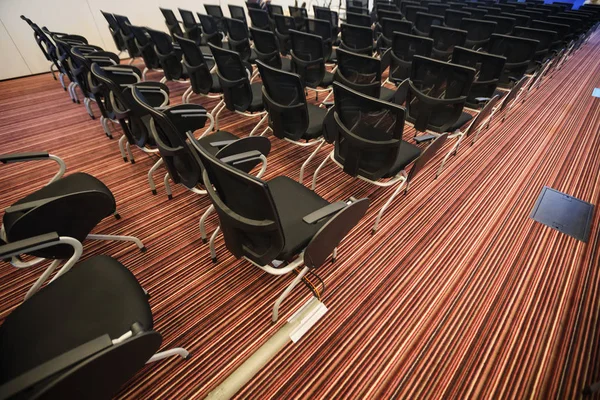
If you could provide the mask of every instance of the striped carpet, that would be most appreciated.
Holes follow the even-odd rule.
[[[337,262],[317,270],[327,285],[324,301],[330,311],[298,344],[290,344],[237,394],[238,398],[283,398],[576,398],[585,385],[600,378],[599,330],[598,212],[587,245],[532,221],[528,216],[544,184],[597,205],[600,195],[600,100],[591,98],[592,88],[600,86],[600,35],[596,34],[565,66],[514,110],[504,123],[497,117],[475,146],[464,145],[436,181],[432,176],[452,141],[414,181],[408,194],[398,197],[389,208],[375,237],[369,233],[376,214],[391,192],[348,177],[330,163],[321,173],[316,192],[330,200],[369,196],[372,202],[368,215],[341,245]],[[174,200],[167,200],[162,183],[163,169],[155,175],[159,195],[151,196],[145,177],[154,160],[135,149],[136,164],[123,163],[115,140],[105,138],[98,120],[91,121],[82,106],[73,104],[49,74],[0,83],[0,140],[3,152],[46,150],[65,159],[69,172],[85,171],[103,180],[115,194],[122,220],[106,219],[93,232],[135,235],[143,240],[149,251],[141,255],[132,244],[86,241],[84,257],[101,253],[116,257],[131,270],[150,293],[156,328],[163,336],[163,348],[185,346],[191,353],[190,360],[172,359],[146,366],[121,391],[118,398],[203,398],[271,335],[310,296],[305,288],[298,288],[284,304],[279,324],[271,325],[269,307],[293,277],[273,277],[229,255],[221,237],[217,241],[218,264],[211,263],[207,246],[201,243],[197,220],[209,204],[208,199],[174,186]],[[56,169],[50,161],[0,166],[0,209],[5,208],[49,179]],[[19,303],[42,269],[18,271],[6,263],[0,263],[0,321]],[[271,138],[273,146],[266,178],[284,174],[297,179],[301,164],[310,151]],[[222,128],[244,137],[256,122],[224,111]],[[331,147],[325,146],[306,170],[309,178]],[[170,82],[173,103],[179,103],[186,86]],[[191,98],[211,109],[216,102]],[[207,225],[211,233],[217,222],[214,214]],[[406,140],[414,134],[407,128]]]

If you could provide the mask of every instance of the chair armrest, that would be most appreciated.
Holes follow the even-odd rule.
[[[418,144],[435,139],[439,136],[437,136],[433,134],[426,134],[422,135],[416,136],[412,139]]]
[[[237,141],[238,140],[224,140],[226,141],[221,141],[211,142],[210,145],[212,147],[223,147],[228,145]]]
[[[27,153],[16,153],[6,154],[0,155],[0,162],[4,163],[4,164],[17,162],[24,161],[36,160],[45,159],[49,158],[49,152],[29,152]]]
[[[208,117],[206,109],[200,105],[194,104],[180,104],[178,105],[167,108],[164,112],[178,130],[178,131],[182,133],[190,131],[193,132],[205,127]]]
[[[487,97],[479,97],[475,98],[475,100],[477,103],[483,103],[487,102],[491,100],[491,98]]]
[[[59,239],[58,233],[54,232],[52,233],[48,233],[25,239],[20,240],[6,244],[0,246],[0,259],[10,258],[13,255],[22,253],[26,250],[33,247],[42,245],[54,242],[58,243]]]
[[[51,197],[33,201],[27,202],[8,207],[5,211],[5,214],[9,214],[11,213],[27,211],[36,208],[56,199],[60,197]]]
[[[356,226],[365,214],[369,206],[369,199],[365,198],[356,200],[348,204],[327,221],[315,235],[306,248],[304,252],[304,264],[310,268],[316,268],[322,265],[347,234]]]
[[[60,372],[72,367],[107,348],[113,345],[108,334],[103,335],[74,348],[16,377],[0,386],[0,400],[8,399],[23,392],[29,388]]]
[[[240,162],[252,160],[258,158],[263,154],[259,151],[255,150],[245,152],[227,156],[220,158],[221,161],[232,166]]]
[[[348,204],[339,200],[338,202],[332,203],[313,212],[303,217],[303,222],[310,224],[314,224],[327,217],[338,212],[348,206]]]

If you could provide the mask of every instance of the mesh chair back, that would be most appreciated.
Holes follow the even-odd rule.
[[[192,12],[187,10],[179,9],[180,14],[182,18],[185,33],[185,37],[199,44],[202,39],[202,31],[194,16]],[[174,33],[170,35],[174,38]],[[177,36],[182,36],[181,34]]]
[[[149,69],[156,69],[160,67],[160,63],[152,42],[145,28],[141,27],[135,26],[130,25],[129,27],[135,38],[136,45],[139,49],[145,65]]]
[[[383,18],[381,21],[381,34],[387,39],[391,42],[393,38],[393,33],[398,32],[410,34],[412,31],[412,26],[413,26],[411,22],[406,20],[398,20]]]
[[[478,5],[476,8],[478,8],[483,9],[487,11],[486,16],[493,15],[501,15],[499,14],[503,11],[500,8],[487,6]]]
[[[341,47],[343,48],[357,53],[371,55],[373,52],[373,33],[371,28],[347,24],[341,24]]]
[[[496,29],[496,22],[480,20],[469,18],[464,18],[461,23],[461,29],[467,31],[467,39],[465,45],[466,47],[478,49],[487,43]]]
[[[229,48],[239,53],[243,61],[248,61],[251,56],[251,49],[250,45],[248,28],[246,24],[239,20],[228,18],[224,18],[227,25],[228,36],[229,40]]]
[[[231,111],[246,111],[251,104],[253,99],[249,76],[249,72],[243,63],[239,53],[208,44],[212,52],[218,69],[217,73],[223,92],[223,97],[226,107]]]
[[[263,10],[252,8],[248,10],[252,26],[253,27],[264,30],[270,30],[270,25],[269,16],[267,12]]]
[[[224,17],[224,15],[220,6],[221,5],[218,5],[204,4],[204,7],[207,14],[216,18],[219,19]]]
[[[405,111],[403,107],[368,96],[335,82],[334,87],[335,111],[334,115],[336,128],[334,157],[343,166],[344,172],[354,177],[359,176],[372,180],[377,180],[385,176],[396,162],[402,144],[402,139],[405,117]]]
[[[449,2],[447,3],[450,7],[450,9],[455,10],[461,10],[468,5],[465,4],[467,3],[459,2]]]
[[[211,43],[217,46],[222,46],[222,37],[220,31],[218,22],[213,16],[209,15],[201,14],[197,13],[200,23],[202,27],[203,34],[207,43]]]
[[[259,265],[267,265],[277,257],[284,248],[285,240],[278,213],[275,203],[268,186],[264,181],[237,169],[222,162],[203,148],[198,151],[204,171],[203,176],[204,184],[217,213],[227,249],[237,258],[245,257]]]
[[[120,28],[124,41],[127,51],[131,57],[140,57],[140,51],[136,45],[134,36],[129,27],[131,24],[128,18],[125,16],[113,14]]]
[[[332,35],[333,31],[330,22],[326,20],[306,19],[306,30],[307,32],[321,37],[323,42],[324,50],[324,56],[325,60],[329,60],[331,56],[333,47],[333,39]]]
[[[473,7],[463,7],[462,11],[471,13],[470,14],[472,19],[483,19],[484,16],[488,14],[488,11],[484,9]]]
[[[311,87],[316,87],[320,85],[324,77],[325,73],[324,46],[320,36],[293,30],[290,33],[292,48],[291,54],[292,56],[292,61],[295,72],[299,74],[304,85]]]
[[[371,17],[368,15],[348,12],[346,15],[346,23],[348,24],[366,27],[370,28],[372,24]]]
[[[289,15],[294,19],[295,23],[297,29],[304,30],[306,26],[306,21],[308,18],[308,16],[306,8],[302,7],[288,6],[289,11]]]
[[[407,11],[406,8],[409,7],[420,7],[421,5],[421,3],[420,2],[412,1],[401,1],[400,6],[400,12],[405,16],[407,15]],[[425,12],[427,11],[423,11],[421,12]]]
[[[120,28],[116,20],[112,14],[101,11],[102,15],[104,16],[108,23],[110,32],[117,49],[120,51],[125,51],[126,49],[125,45]],[[36,31],[35,27],[33,31]]]
[[[431,129],[437,132],[446,132],[460,117],[475,75],[474,69],[429,58],[418,56],[414,56],[410,80],[410,88],[406,102],[408,113],[407,119],[414,123],[415,129],[419,131],[424,131]]]
[[[430,36],[433,40],[432,56],[443,61],[447,61],[451,56],[455,46],[463,46],[465,43],[467,35],[467,31],[439,26],[432,26],[430,32]]]
[[[147,28],[147,31],[154,45],[155,51],[159,60],[165,76],[169,80],[180,80],[183,76],[183,68],[181,62],[181,55],[175,52],[172,42],[172,38],[166,33]]]
[[[183,53],[182,64],[184,65],[189,76],[192,88],[195,93],[208,94],[212,87],[212,77],[209,68],[200,49],[194,41],[175,35],[175,40],[179,45]]]
[[[493,34],[488,47],[488,53],[501,55],[507,58],[506,62],[510,64],[528,62],[534,58],[536,50],[539,44],[539,41],[511,36]]]
[[[497,23],[495,33],[502,34],[511,34],[516,24],[516,20],[508,17],[496,15],[491,15],[487,14],[489,15],[484,16],[484,20],[495,22]]]
[[[461,25],[462,19],[471,17],[470,13],[464,11],[460,11],[452,9],[450,9],[445,12],[445,25],[451,28],[460,29]]]
[[[414,28],[416,34],[423,36],[428,36],[433,26],[444,26],[444,17],[442,16],[431,14],[418,12],[416,16],[416,20]]]
[[[329,9],[330,8],[321,7],[317,6],[313,6],[314,14],[315,19],[331,21],[330,22],[333,30],[337,30],[339,23],[338,13]]]
[[[381,90],[381,61],[376,58],[349,52],[342,49],[338,49],[337,58],[338,56],[338,68],[335,74],[335,80],[359,92],[372,97],[379,98]]]
[[[231,17],[231,18],[236,19],[242,21],[247,25],[246,15],[243,7],[229,4],[228,6]]]
[[[411,23],[416,24],[417,14],[418,13],[427,13],[428,11],[427,7],[418,6],[414,6],[410,5],[405,7],[405,12],[403,12],[404,15],[407,20],[413,22]]]
[[[433,39],[420,36],[398,33],[394,33],[391,54],[390,79],[397,82],[409,78],[412,65],[413,56],[419,55],[427,57],[431,56],[433,45]]]
[[[398,11],[387,11],[379,10],[377,14],[377,20],[380,25],[381,25],[381,20],[385,18],[395,20],[403,20],[403,14]]]
[[[555,42],[557,38],[557,31],[530,28],[522,27],[516,27],[513,32],[513,36],[531,39],[539,41],[539,44],[537,49],[536,56],[544,56],[551,48]]]
[[[268,65],[275,68],[281,69],[282,63],[279,51],[279,46],[276,37],[272,31],[263,30],[252,27],[250,29],[254,41],[255,51],[259,60]]]
[[[271,19],[274,19],[275,15],[284,15],[284,11],[282,6],[273,4],[269,2],[268,4],[267,2],[267,11]]]
[[[530,22],[530,17],[525,15],[519,14],[513,13],[515,12],[507,13],[504,12],[500,14],[500,16],[505,17],[511,18],[515,20],[515,26],[520,26],[525,27],[529,26]]]
[[[467,105],[475,108],[479,107],[476,98],[493,98],[499,80],[502,74],[506,60],[506,57],[476,51],[461,47],[455,47],[452,57],[452,63],[462,65],[477,70],[475,79],[467,97]]]
[[[432,3],[428,4],[428,13],[440,16],[445,16],[445,12],[450,9],[450,5],[446,4],[438,3]]]
[[[169,31],[171,36],[176,35],[183,36],[183,32],[179,23],[175,15],[171,9],[159,8],[165,19],[165,23]]]
[[[309,126],[309,119],[305,95],[305,91],[299,75],[273,68],[258,61],[257,64],[263,84],[263,99],[269,114],[269,125],[272,129],[275,136],[281,139],[286,139],[297,141],[302,138]]]

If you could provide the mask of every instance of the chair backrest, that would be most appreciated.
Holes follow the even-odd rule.
[[[413,26],[411,22],[406,20],[397,20],[393,19],[383,18],[381,21],[381,33],[385,38],[391,42],[393,38],[393,32],[399,32],[409,34],[412,32],[412,28]]]
[[[476,72],[474,69],[425,57],[415,56],[412,63],[410,82],[410,88],[406,102],[408,113],[407,119],[414,123],[416,131],[425,131],[429,129],[439,132],[445,132],[456,122],[461,115]]]
[[[139,49],[141,54],[144,61],[145,66],[149,69],[157,69],[160,65],[158,57],[154,48],[154,45],[149,36],[145,28],[137,26],[129,25],[129,27],[135,38],[136,45]]]
[[[412,64],[413,57],[417,55],[428,57],[431,55],[433,46],[433,39],[421,36],[407,34],[396,32],[393,37],[391,53],[390,79],[397,82],[409,78]]]
[[[274,4],[273,4],[269,2],[267,4],[267,11],[269,15],[270,18],[274,19],[275,14],[276,15],[284,15],[284,11],[282,6]]]
[[[542,52],[543,53],[547,52],[552,46],[558,37],[556,31],[530,28],[522,27],[516,27],[513,32],[513,36],[531,39],[539,41],[539,44],[537,50],[538,53]]]
[[[199,45],[202,39],[202,31],[200,26],[196,20],[192,11],[186,10],[180,8],[179,11],[182,18],[185,33],[185,37],[193,41]],[[170,35],[173,37],[176,35],[183,36],[176,33]]]
[[[242,61],[239,53],[209,44],[209,46],[214,57],[217,67],[217,73],[223,92],[223,97],[226,107],[231,111],[246,111],[251,104],[253,99],[252,90],[250,84],[250,73]]]
[[[152,42],[165,76],[169,80],[179,80],[183,74],[183,68],[181,62],[181,56],[175,50],[172,43],[172,37],[165,33],[148,28],[146,28]]]
[[[475,69],[477,72],[476,81],[482,81],[482,82],[495,80],[497,81],[500,77],[502,73],[506,59],[505,57],[491,54],[457,46],[454,50],[451,61],[452,63],[461,65]]]
[[[279,34],[284,35],[288,35],[290,30],[296,29],[296,24],[294,18],[280,14],[274,14],[274,18],[276,30]]]
[[[470,18],[464,18],[461,22],[461,29],[468,32],[467,36],[466,47],[474,48],[476,49],[486,44],[489,40],[494,32],[495,32],[497,23],[492,21],[487,21]]]
[[[224,17],[224,15],[222,11],[221,6],[217,4],[204,4],[204,7],[207,14],[216,18],[219,19]]]
[[[400,4],[400,11],[406,18],[407,12],[406,8],[409,7],[420,7],[422,3],[415,1],[402,0]],[[424,9],[423,12],[426,12]],[[424,7],[422,8],[427,8],[425,7]]]
[[[513,36],[493,34],[491,38],[487,49],[489,53],[503,56],[507,58],[506,64],[524,63],[534,59],[536,51],[540,41]]]
[[[433,40],[432,56],[443,61],[448,61],[456,45],[457,46],[463,46],[465,43],[467,35],[467,31],[461,30],[440,26],[432,26],[429,35]]]
[[[127,51],[131,57],[137,57],[140,55],[140,51],[136,45],[134,36],[129,27],[131,24],[128,17],[116,14],[113,15],[119,26],[124,42]]]
[[[315,5],[313,6],[314,14],[314,18],[321,20],[326,20],[330,22],[333,30],[338,30],[339,20],[338,13],[329,9],[330,8],[320,7]]]
[[[513,12],[507,13],[508,12],[504,12],[500,14],[500,16],[505,17],[511,18],[515,20],[515,26],[520,26],[525,27],[529,26],[530,22],[530,17],[525,15],[519,14],[517,14]]]
[[[113,14],[101,11],[102,14],[107,21],[109,25],[109,29],[114,42],[116,46],[119,51],[125,51],[126,49],[122,34],[119,26]],[[34,30],[35,32],[35,27]]]
[[[236,19],[242,21],[247,25],[246,13],[245,12],[243,7],[235,5],[229,4],[228,7],[230,14],[231,18]]]
[[[372,55],[373,51],[373,33],[371,28],[347,24],[341,24],[341,47],[347,50],[363,54]]]
[[[328,20],[316,19],[310,19],[310,18],[306,20],[306,31],[309,33],[320,36],[324,42],[332,42],[332,29],[331,24]]]
[[[486,14],[487,16],[488,11],[484,9],[473,7],[463,7],[462,11],[471,13],[470,14],[472,19],[482,19]]]
[[[565,41],[568,34],[569,36],[570,26],[565,24],[558,24],[544,21],[536,20],[532,20],[529,26],[533,29],[538,29],[542,30],[555,31],[557,34],[557,40],[561,40]]]
[[[401,106],[371,97],[335,82],[334,86],[335,110],[334,114],[336,130],[334,140],[335,147],[334,157],[343,167],[344,172],[354,177],[358,176],[373,180],[377,180],[385,176],[395,163],[400,152],[400,147],[404,145],[402,140],[405,118],[405,109]]]
[[[274,199],[266,182],[249,174],[239,170],[221,161],[205,149],[201,147],[198,152],[204,170],[203,175],[204,184],[217,213],[227,249],[237,258],[245,257],[259,265],[267,265],[277,257],[283,249],[285,244],[285,239],[278,212]]]
[[[182,62],[186,69],[189,76],[192,88],[195,93],[208,94],[212,86],[212,77],[208,66],[200,49],[194,41],[175,35],[174,38],[179,45],[183,54]]]
[[[267,12],[263,10],[259,9],[250,8],[248,11],[251,22],[252,27],[264,30],[270,30],[270,25],[269,16]]]
[[[444,26],[444,17],[438,15],[418,12],[416,15],[416,19],[414,29],[416,34],[423,36],[428,36],[430,32],[432,26]]]
[[[294,30],[290,30],[292,64],[295,72],[300,75],[304,86],[315,87],[320,85],[324,77],[325,73],[324,44],[320,36]]]
[[[499,15],[493,15],[487,14],[489,15],[484,16],[484,20],[496,22],[497,23],[495,33],[502,34],[511,34],[516,24],[516,19]]]
[[[268,65],[275,68],[282,69],[282,64],[281,57],[279,51],[279,45],[275,34],[269,30],[262,30],[251,26],[250,31],[252,35],[256,53],[259,60]]]
[[[335,80],[359,92],[372,97],[379,98],[381,90],[381,60],[376,58],[351,52],[338,48],[337,53],[338,67],[335,74]]]
[[[457,10],[462,10],[465,6],[466,8],[467,4],[462,2],[449,2],[447,3],[450,7],[450,9]]]
[[[486,16],[493,15],[499,15],[502,11],[502,9],[501,8],[488,6],[479,5],[475,8],[478,8],[486,10],[487,12]]]
[[[265,107],[269,114],[269,125],[272,129],[275,136],[281,139],[287,139],[295,141],[301,140],[309,126],[309,120],[308,111],[306,103],[305,90],[299,75],[271,67],[257,60],[258,71],[259,70],[263,85],[263,99]]]
[[[347,24],[360,26],[367,27],[371,28],[372,22],[371,17],[368,15],[348,12],[346,15],[346,22]]]
[[[441,3],[432,3],[428,4],[428,13],[433,14],[441,16],[445,16],[445,12],[450,9],[450,5]]]
[[[219,25],[220,21],[215,17],[209,15],[197,13],[200,23],[202,27],[203,35],[207,43],[211,43],[217,46],[222,46],[222,40],[221,29]]]
[[[183,36],[183,32],[179,23],[174,13],[171,9],[159,8],[165,19],[165,23],[171,35],[176,35]]]
[[[304,7],[288,6],[290,16],[294,19],[297,30],[298,29],[304,30],[305,29],[306,21],[308,18],[307,10]]]
[[[405,12],[404,10],[403,14],[407,20],[412,22],[414,24],[416,23],[417,13],[427,13],[428,11],[427,7],[409,5],[405,7]]]
[[[445,11],[445,25],[452,28],[456,29],[460,29],[461,25],[462,18],[470,18],[472,14],[464,11],[449,9]]]
[[[249,33],[247,25],[242,21],[235,19],[227,18],[223,18],[227,25],[228,36],[229,40],[229,48],[239,53],[243,61],[248,61],[251,56],[251,48],[249,38]]]

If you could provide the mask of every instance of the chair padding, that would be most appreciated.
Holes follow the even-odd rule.
[[[417,158],[421,155],[421,149],[411,143],[404,141],[403,140],[399,148],[397,157],[396,161],[389,171],[382,178],[387,178],[392,177],[402,170]]]
[[[129,331],[135,322],[140,323],[146,331],[153,328],[152,314],[145,293],[132,273],[115,259],[104,255],[96,256],[78,264],[70,271],[41,290],[14,310],[6,319],[0,329],[0,384],[9,380],[69,350],[81,345],[104,334],[108,334],[112,340]]]

